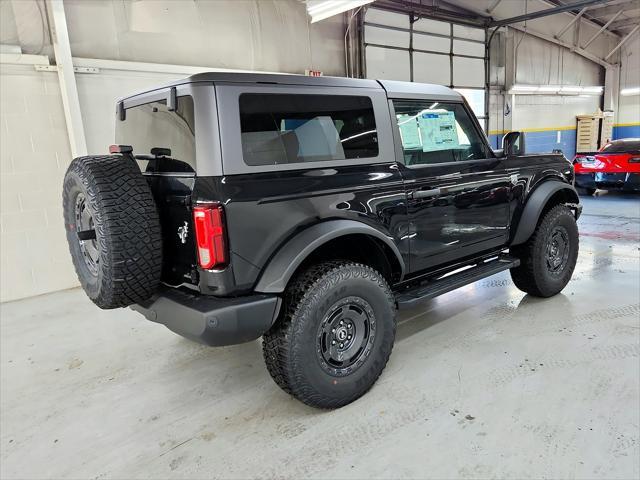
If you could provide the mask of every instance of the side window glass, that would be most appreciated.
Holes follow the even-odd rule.
[[[300,94],[248,94],[241,94],[239,100],[242,150],[245,163],[250,166],[301,163],[378,157],[377,133],[372,102],[370,98],[365,96],[312,95]]]
[[[410,167],[423,165],[480,159],[487,158],[486,148],[481,136],[477,131],[462,104],[418,101],[394,100],[394,106],[403,149],[405,165]]]

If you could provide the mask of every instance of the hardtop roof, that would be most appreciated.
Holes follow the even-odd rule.
[[[343,77],[323,76],[318,77],[292,74],[261,73],[225,72],[202,72],[171,82],[130,95],[121,98],[117,101],[127,100],[142,94],[174,86],[191,83],[227,83],[279,84],[286,85],[315,86],[328,88],[337,87],[381,89],[386,90],[389,97],[407,98],[414,96],[428,96],[440,100],[462,101],[462,95],[447,87],[439,85],[400,81],[384,80],[360,79]]]

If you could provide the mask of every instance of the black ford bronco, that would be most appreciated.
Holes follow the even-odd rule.
[[[116,143],[107,155],[75,158],[64,179],[64,213],[69,246],[80,283],[92,301],[102,309],[129,307],[183,336],[215,347],[262,339],[267,370],[282,389],[310,406],[337,408],[362,396],[379,377],[393,349],[397,311],[508,269],[516,286],[533,296],[548,297],[559,293],[569,282],[579,253],[576,220],[581,213],[572,164],[560,154],[525,154],[524,137],[517,132],[506,134],[502,150],[492,151],[472,111],[459,93],[441,86],[401,82],[286,75],[205,73],[119,100],[116,111]]]

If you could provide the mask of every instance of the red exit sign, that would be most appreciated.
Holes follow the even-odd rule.
[[[316,70],[307,70],[309,69],[305,70],[305,75],[315,77],[319,77],[323,75],[322,71]]]

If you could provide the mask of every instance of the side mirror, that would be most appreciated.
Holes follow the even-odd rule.
[[[502,148],[506,156],[517,156],[525,154],[525,138],[523,132],[516,131],[512,131],[507,133],[503,138],[502,144]]]

